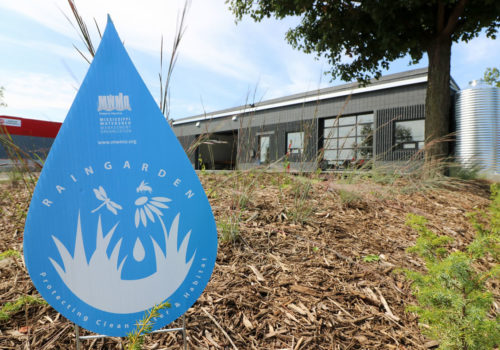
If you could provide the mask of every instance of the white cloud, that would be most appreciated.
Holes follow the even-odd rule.
[[[260,66],[254,59],[258,55],[260,50],[265,51],[277,44],[291,50],[284,42],[283,35],[290,21],[284,22],[267,21],[257,24],[247,20],[235,25],[234,18],[224,0],[193,0],[187,18],[187,29],[180,48],[180,60],[235,79],[254,83],[265,67]],[[138,2],[129,0],[108,0],[104,2],[96,0],[75,1],[79,11],[89,26],[90,31],[98,41],[93,21],[94,17],[103,28],[107,12],[110,13],[121,37],[127,47],[145,52],[155,57],[159,57],[161,33],[165,40],[165,49],[169,52],[174,34],[178,15],[183,6],[183,0]],[[48,7],[46,2],[30,0],[18,0],[0,5],[28,17],[57,32],[71,37],[77,45],[82,46],[75,31],[69,24],[57,8],[61,9],[71,18],[69,7],[66,0],[56,0]],[[274,56],[269,58],[271,62]]]
[[[297,23],[296,18],[277,21],[269,18],[257,24],[246,18],[236,26],[225,0],[193,0],[187,19],[187,30],[181,44],[178,65],[174,74],[174,81],[195,81],[191,88],[185,84],[182,91],[174,83],[172,109],[178,115],[186,116],[202,109],[200,100],[204,100],[206,112],[213,111],[208,106],[222,109],[245,103],[247,91],[251,100],[255,85],[257,89],[256,101],[309,91],[331,85],[329,77],[322,75],[322,71],[328,71],[330,67],[326,59],[314,60],[312,55],[308,55],[293,49],[284,39],[285,31]],[[103,31],[107,13],[111,14],[116,27],[135,63],[154,95],[158,87],[157,76],[161,33],[165,39],[165,53],[168,57],[175,30],[178,13],[182,8],[184,0],[153,0],[141,2],[134,0],[76,0],[76,4],[88,25],[93,36],[98,42],[98,37],[93,20],[95,17]],[[51,81],[63,80],[65,85],[77,85],[75,81],[81,81],[86,66],[68,43],[72,42],[82,47],[75,31],[60,12],[58,7],[71,17],[67,0],[38,1],[34,0],[2,1],[0,9],[10,9],[66,37],[55,39],[49,36],[45,42],[0,36],[0,42],[43,50],[59,59],[71,58],[70,63],[63,62],[67,70],[58,62],[58,66],[24,73],[38,84],[34,77],[44,76]],[[473,58],[479,60],[488,59],[488,46],[492,41],[475,39],[469,45],[454,45],[454,53],[471,65]],[[70,88],[71,95],[55,84],[51,87],[55,102],[48,98],[45,105],[50,103],[60,106],[64,102],[66,111],[71,103],[74,89]],[[17,96],[22,96],[20,88],[10,99],[9,105],[18,103]],[[31,97],[25,100],[41,108],[41,100]],[[73,79],[66,71],[74,71],[76,66],[76,72]],[[9,94],[14,94],[12,87],[6,86]],[[67,78],[57,78],[66,73]],[[37,96],[34,92],[29,96]]]
[[[0,44],[4,44],[28,48],[34,50],[42,51],[46,53],[50,53],[50,55],[68,59],[78,59],[76,51],[74,48],[45,41],[27,40],[26,39],[20,40],[8,37],[4,35],[0,34]]]
[[[500,53],[500,46],[498,42],[489,38],[485,36],[481,36],[474,39],[467,43],[463,42],[457,43],[454,49],[455,53],[459,55],[463,64],[474,64],[480,61],[489,60],[493,58],[497,60]]]
[[[485,70],[488,67],[499,67],[498,58],[500,55],[500,42],[486,37],[485,33],[481,33],[479,37],[474,39],[467,43],[463,42],[457,43],[452,46],[451,69],[451,74],[461,88],[467,88],[470,81],[482,78]]]
[[[245,57],[244,48],[244,43],[239,42],[235,30],[234,22],[223,0],[210,1],[202,0],[193,0],[187,19],[187,30],[181,45],[181,54],[183,59],[205,67],[215,72],[240,79],[245,78],[245,72],[255,75],[256,66]],[[168,1],[156,1],[142,2],[126,0],[109,0],[104,2],[96,0],[76,1],[76,5],[94,37],[98,41],[97,31],[94,25],[94,17],[104,30],[106,15],[110,13],[121,38],[127,47],[139,50],[155,56],[159,56],[161,36],[163,32],[165,48],[169,53],[176,27],[177,17],[183,6],[184,2],[180,0]],[[66,0],[56,0],[48,7],[46,2],[30,0],[18,0],[20,1],[7,2],[1,6],[17,12],[57,32],[71,37],[77,45],[81,45],[76,33],[58,9],[62,9],[71,19],[69,7]]]
[[[17,115],[29,117],[40,117],[44,116],[51,120],[62,121],[69,109],[70,105],[76,94],[76,90],[68,78],[55,77],[52,75],[32,73],[27,73],[0,71],[2,78],[2,85],[5,87],[4,98],[8,108],[2,109],[0,113],[10,115]],[[49,110],[51,115],[42,112]]]

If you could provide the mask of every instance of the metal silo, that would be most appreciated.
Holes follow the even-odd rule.
[[[471,82],[468,88],[458,92],[456,98],[457,145],[457,156],[461,163],[468,167],[477,166],[484,172],[491,175],[500,174],[500,89],[486,84],[483,80]]]

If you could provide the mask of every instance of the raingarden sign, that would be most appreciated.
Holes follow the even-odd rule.
[[[110,19],[97,53],[47,159],[32,199],[25,228],[24,251],[27,268],[35,286],[48,303],[69,320],[93,332],[113,336],[123,336],[132,331],[147,309],[168,300],[172,308],[162,310],[159,318],[155,320],[154,329],[161,328],[183,314],[201,295],[212,273],[217,251],[217,233],[212,211],[199,180],[182,148],[133,65],[118,36]]]

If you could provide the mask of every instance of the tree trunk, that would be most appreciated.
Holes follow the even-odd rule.
[[[430,43],[427,51],[429,63],[428,74],[428,81],[425,106],[425,115],[426,163],[438,161],[448,156],[449,141],[444,138],[450,131],[450,118],[449,114],[450,110],[450,74],[451,40],[449,37],[444,39],[436,39]]]

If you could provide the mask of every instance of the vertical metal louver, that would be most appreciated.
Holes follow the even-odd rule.
[[[481,80],[471,82],[467,89],[462,90],[457,93],[456,104],[457,140],[457,156],[460,162],[468,167],[476,166],[487,173],[497,174],[500,173],[500,89],[487,85]]]

